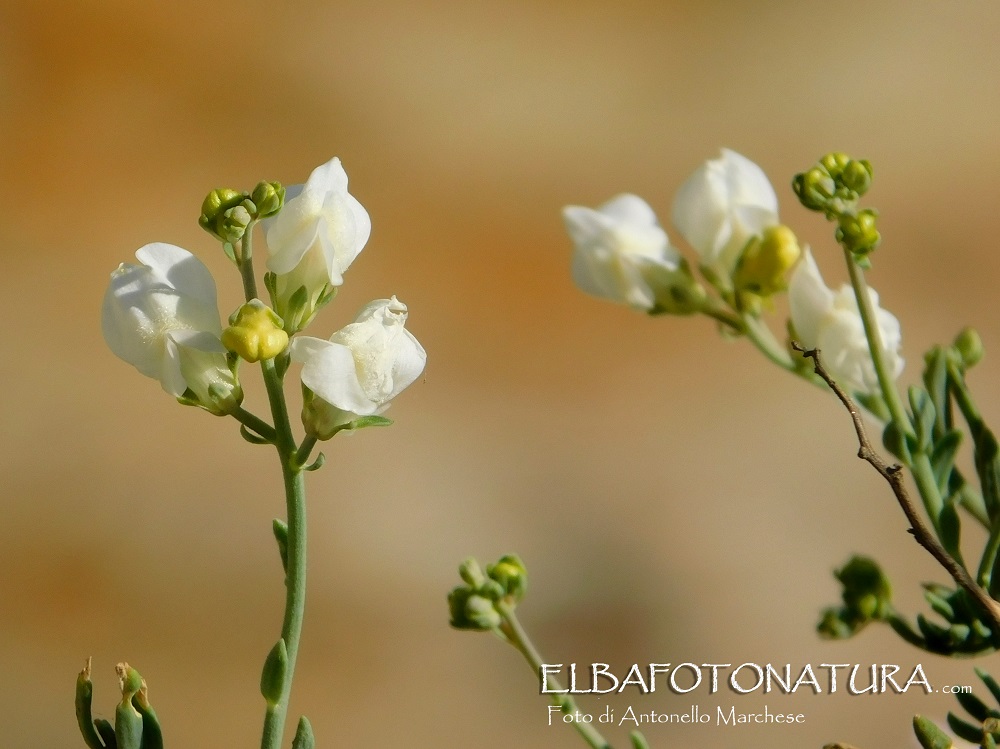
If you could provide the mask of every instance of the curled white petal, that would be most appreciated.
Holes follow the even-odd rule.
[[[144,375],[159,380],[164,391],[178,397],[190,388],[207,405],[213,384],[233,392],[238,387],[225,359],[225,350],[219,341],[221,325],[217,308],[215,284],[208,269],[187,250],[164,243],[153,243],[140,248],[136,253],[141,265],[123,264],[114,271],[102,305],[102,332],[109,347],[118,357],[131,364]]]
[[[836,293],[827,287],[808,248],[792,275],[789,285],[790,313],[793,327],[800,343],[807,348],[817,348],[821,351],[824,365],[834,379],[855,391],[867,393],[877,392],[879,385],[853,288],[845,284]],[[878,294],[872,289],[868,289],[884,351],[884,358],[892,378],[898,377],[905,364],[899,352],[901,347],[901,330],[898,320],[889,312],[879,307]]]
[[[323,412],[325,419],[343,423],[353,415],[369,415],[381,412],[396,395],[418,378],[426,363],[426,352],[413,335],[404,327],[407,317],[407,307],[393,297],[372,302],[363,307],[354,321],[333,335],[329,341],[301,336],[294,338],[290,348],[291,359],[303,363],[302,383],[317,396],[340,412]],[[315,429],[322,434],[333,424],[324,424]]]

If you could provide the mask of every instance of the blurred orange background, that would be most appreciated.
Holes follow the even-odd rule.
[[[110,271],[146,242],[166,240],[197,252],[215,273],[224,317],[240,302],[238,276],[196,220],[204,193],[217,186],[249,188],[262,178],[301,183],[315,166],[338,154],[374,224],[372,238],[314,331],[329,336],[370,299],[396,294],[411,307],[409,326],[430,354],[425,375],[392,406],[395,426],[327,443],[327,467],[309,477],[310,597],[289,725],[303,712],[312,720],[319,746],[581,747],[572,730],[546,724],[546,701],[516,653],[492,637],[449,631],[445,601],[461,558],[519,552],[532,574],[521,618],[550,662],[831,663],[922,665],[934,686],[975,682],[971,664],[920,654],[877,626],[849,642],[823,642],[813,632],[819,610],[840,595],[830,572],[856,551],[878,556],[895,582],[900,609],[921,610],[918,582],[945,577],[905,533],[906,523],[878,475],[859,462],[848,418],[832,398],[775,370],[745,342],[723,342],[707,320],[647,317],[580,294],[568,279],[571,248],[558,213],[565,203],[595,205],[624,190],[644,196],[667,224],[674,191],[701,162],[729,146],[761,164],[778,189],[784,219],[811,245],[830,283],[845,280],[828,224],[795,204],[789,178],[832,148],[873,160],[883,242],[869,278],[904,328],[905,383],[917,382],[923,350],[975,323],[991,352],[1000,347],[996,299],[1000,138],[999,7],[993,3],[618,2],[154,3],[37,1],[0,6],[0,163],[6,206],[0,227],[8,346],[1,361],[4,392],[0,599],[0,724],[6,746],[82,747],[73,716],[73,681],[86,656],[94,655],[97,714],[113,713],[116,661],[127,659],[147,677],[170,747],[255,746],[263,715],[259,669],[279,630],[284,589],[269,523],[285,511],[273,453],[240,441],[234,422],[181,406],[108,352],[99,330],[99,308]],[[941,721],[954,700],[943,695],[844,696],[630,693],[612,704],[667,713],[719,705],[807,714],[804,726],[735,728],[659,726],[646,731],[653,747],[738,744],[777,749],[846,741],[864,748],[914,745],[909,720],[918,711]],[[990,354],[972,377],[985,413],[997,422],[999,361]],[[250,384],[247,407],[264,412],[262,388]],[[611,743],[627,746],[626,728],[612,727]],[[600,713],[602,701],[582,699],[583,709]]]

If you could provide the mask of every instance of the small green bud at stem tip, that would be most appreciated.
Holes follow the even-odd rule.
[[[961,331],[955,339],[953,344],[955,348],[962,360],[962,364],[965,369],[969,369],[979,363],[982,359],[984,355],[984,348],[981,337],[975,329],[968,327]]]
[[[292,749],[314,749],[315,743],[313,732],[309,721],[305,716],[301,716],[299,721],[295,735],[292,744]]]

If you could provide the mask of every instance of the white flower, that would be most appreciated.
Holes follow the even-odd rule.
[[[219,339],[222,330],[217,306],[215,283],[209,271],[194,255],[179,247],[164,243],[153,243],[140,248],[135,255],[142,265],[122,264],[111,275],[111,282],[104,299],[102,311],[102,331],[107,344],[118,357],[134,366],[144,375],[159,380],[164,390],[177,398],[190,389],[200,405],[216,413],[225,413],[239,403],[243,396],[235,377],[227,364],[225,350]]]
[[[339,159],[335,158],[314,170],[305,184],[287,187],[284,206],[277,215],[262,222],[269,251],[268,269],[277,275],[275,307],[282,318],[289,315],[288,303],[291,297],[299,288],[305,287],[307,298],[307,318],[313,314],[318,300],[325,292],[343,284],[343,274],[365,246],[371,233],[371,222],[367,211],[348,191],[348,179]]]
[[[563,209],[564,223],[575,246],[572,270],[574,282],[584,291],[595,296],[626,304],[641,310],[651,310],[670,285],[672,275],[682,270],[682,262],[678,251],[670,245],[667,234],[659,225],[653,211],[645,201],[634,195],[623,193],[596,209],[579,206],[568,206]]]
[[[292,360],[303,363],[301,382],[317,397],[311,401],[308,396],[303,415],[307,430],[321,438],[331,437],[336,427],[351,421],[354,417],[381,413],[388,405],[389,401],[419,377],[425,365],[426,354],[422,346],[404,326],[407,316],[407,306],[394,298],[372,301],[361,310],[354,321],[333,335],[329,341],[303,336],[294,338],[289,349]]]
[[[851,286],[845,284],[836,293],[827,287],[810,252],[806,250],[802,259],[793,273],[789,285],[789,299],[792,324],[800,343],[807,348],[817,348],[821,351],[823,364],[834,379],[847,388],[861,393],[877,393],[879,386],[855,296]],[[900,355],[901,339],[900,324],[894,315],[878,306],[878,294],[872,289],[868,289],[883,346],[886,365],[893,378],[899,377],[905,363]]]
[[[715,268],[727,276],[732,273],[743,249],[751,238],[778,223],[778,211],[776,195],[764,172],[755,163],[733,151],[722,149],[720,158],[706,162],[680,187],[674,202],[672,217],[673,223],[698,254],[703,265]]]

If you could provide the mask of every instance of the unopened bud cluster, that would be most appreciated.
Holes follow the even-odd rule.
[[[526,592],[526,569],[517,555],[505,555],[492,565],[487,565],[485,574],[476,559],[469,558],[459,566],[459,573],[465,584],[452,590],[448,597],[452,626],[459,629],[478,630],[491,630],[500,626],[503,616],[498,609],[501,605],[508,610],[514,608]]]
[[[834,574],[843,586],[842,594],[843,606],[839,608],[826,610],[817,628],[821,635],[833,639],[843,639],[851,636],[868,623],[886,619],[892,611],[891,598],[891,585],[876,562],[866,557],[855,556],[840,570]]]
[[[219,188],[211,191],[203,202],[199,223],[205,230],[222,241],[233,245],[241,240],[248,226],[254,221],[274,215],[279,211],[283,204],[285,193],[284,187],[279,182],[260,182],[252,192],[238,191],[228,188]]]
[[[863,256],[874,250],[881,238],[876,226],[877,211],[871,209],[857,210],[858,201],[870,188],[873,175],[872,165],[866,160],[857,160],[839,152],[832,152],[822,157],[813,167],[795,176],[792,183],[794,192],[804,207],[824,214],[837,223],[836,240],[856,256]]]

